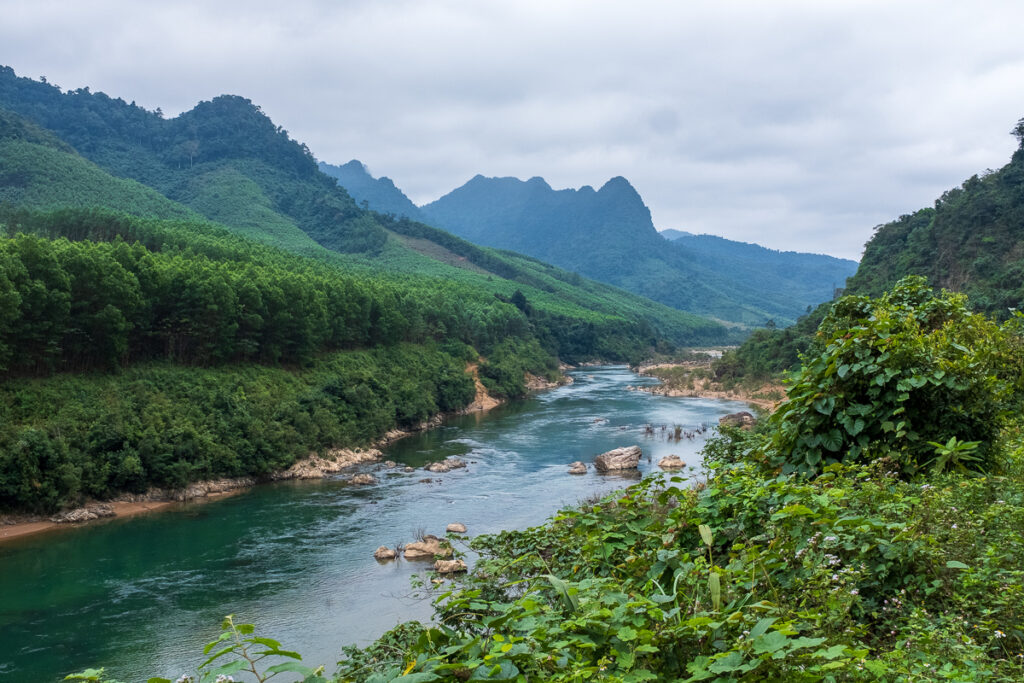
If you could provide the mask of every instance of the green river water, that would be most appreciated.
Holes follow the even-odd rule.
[[[560,508],[631,483],[628,478],[595,474],[568,476],[566,465],[616,447],[637,444],[644,449],[641,474],[654,472],[658,459],[673,452],[696,466],[705,436],[669,442],[660,431],[645,435],[644,424],[679,424],[690,430],[745,407],[739,402],[663,397],[625,388],[654,382],[616,366],[574,370],[575,383],[481,415],[451,419],[439,428],[400,440],[385,449],[385,457],[417,468],[413,474],[366,465],[381,481],[373,487],[354,487],[335,479],[262,485],[217,501],[180,505],[159,513],[50,532],[0,544],[0,682],[54,682],[70,672],[105,665],[109,675],[133,683],[154,675],[175,679],[202,662],[201,647],[217,635],[221,618],[229,613],[304,655],[304,663],[333,670],[343,644],[368,642],[402,620],[430,618],[430,602],[413,596],[409,579],[430,564],[400,561],[378,564],[371,555],[376,546],[410,542],[420,530],[441,535],[449,522],[465,522],[471,535],[539,524]],[[470,462],[468,468],[438,475],[418,468],[454,454]]]

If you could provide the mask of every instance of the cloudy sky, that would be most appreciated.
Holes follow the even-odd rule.
[[[64,88],[89,87],[173,115],[224,92],[247,96],[325,162],[342,163],[357,157],[377,176],[387,175],[417,203],[431,201],[479,173],[489,176],[545,177],[555,188],[600,185],[614,175],[626,176],[646,200],[657,227],[710,233],[769,246],[857,258],[874,225],[932,203],[939,194],[973,174],[1005,165],[1017,142],[1007,133],[1024,113],[1024,2],[845,1],[799,2],[589,1],[298,0],[141,3],[129,0],[33,1],[8,2],[0,28],[0,61],[25,76],[44,76]]]

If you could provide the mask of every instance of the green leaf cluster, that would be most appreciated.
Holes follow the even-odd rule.
[[[851,296],[837,301],[819,329],[825,351],[808,359],[788,390],[788,399],[772,417],[774,460],[787,471],[814,472],[831,463],[866,461],[885,455],[909,476],[939,463],[932,441],[946,442],[951,438],[980,442],[976,453],[967,466],[982,471],[999,468],[991,444],[1020,400],[1021,341],[1015,321],[1003,326],[979,314],[970,312],[965,296],[946,292],[935,296],[922,277],[912,276],[901,280],[892,290],[876,300]]]

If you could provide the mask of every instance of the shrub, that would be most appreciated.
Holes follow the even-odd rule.
[[[882,298],[846,297],[837,302],[818,330],[825,351],[807,360],[788,391],[788,400],[772,417],[775,432],[772,445],[776,462],[786,471],[816,472],[830,463],[868,461],[884,453],[895,459],[905,474],[964,465],[983,472],[997,467],[990,445],[1019,399],[1021,360],[1017,318],[1002,326],[982,315],[970,312],[965,296],[946,292],[935,296],[921,276],[906,277]],[[980,442],[969,458],[944,457],[931,442],[950,443],[950,439]]]

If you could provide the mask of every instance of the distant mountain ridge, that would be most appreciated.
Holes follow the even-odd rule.
[[[418,207],[387,177],[374,178],[362,162],[354,159],[340,166],[319,162],[320,171],[336,179],[339,185],[345,189],[351,197],[361,204],[365,203],[369,209],[384,214],[390,214],[422,222],[425,218]]]
[[[517,291],[534,317],[526,323],[560,320],[543,342],[570,357],[607,342],[618,346],[602,352],[607,358],[619,358],[661,338],[675,344],[725,343],[739,336],[718,322],[698,317],[520,255],[481,248],[451,234],[401,216],[386,215],[364,209],[334,179],[321,172],[308,147],[292,139],[247,98],[228,95],[217,96],[172,119],[87,88],[66,92],[44,82],[18,77],[11,68],[0,66],[0,200],[5,210],[98,209],[112,209],[141,217],[176,219],[203,225],[209,220],[251,239],[305,256],[375,282],[396,297],[415,299],[412,288],[461,289],[484,299],[508,302]],[[461,296],[462,316],[472,319],[466,295]],[[412,320],[419,327],[432,325],[430,318]],[[493,329],[500,337],[501,321],[494,320]],[[0,225],[0,236],[10,226]]]
[[[674,242],[659,234],[640,195],[625,178],[615,176],[597,190],[589,186],[555,191],[544,179],[488,178],[478,174],[464,185],[419,209],[426,221],[476,243],[518,251],[596,279],[622,287],[675,308],[755,328],[773,319],[779,326],[792,323],[810,307],[828,299],[856,268],[856,262],[825,256],[782,252],[708,236],[679,235]]]

